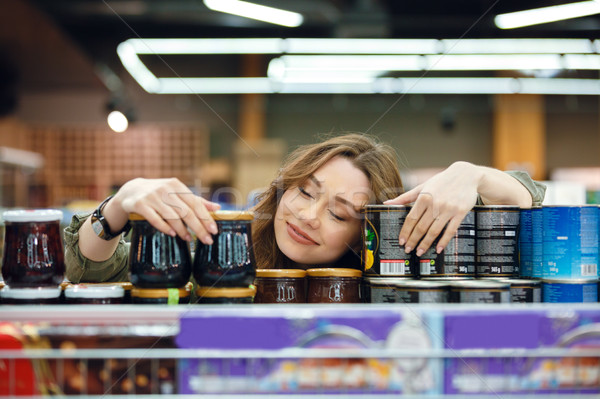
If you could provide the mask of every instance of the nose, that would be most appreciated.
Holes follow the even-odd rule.
[[[299,219],[306,223],[310,227],[313,229],[317,229],[320,225],[318,206],[315,202],[311,204],[306,206],[299,210]]]

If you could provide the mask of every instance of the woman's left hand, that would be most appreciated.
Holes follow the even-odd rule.
[[[437,254],[442,251],[454,235],[465,216],[477,202],[478,189],[483,173],[480,167],[467,162],[455,162],[446,169],[422,184],[391,200],[385,201],[385,205],[405,205],[414,202],[411,210],[407,216],[399,235],[399,243],[404,246],[406,254],[411,252],[415,247],[417,256],[421,256],[432,244],[437,237],[444,231],[436,245]]]

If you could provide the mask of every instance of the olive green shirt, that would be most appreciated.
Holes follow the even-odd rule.
[[[66,278],[72,282],[76,283],[85,282],[108,282],[129,281],[128,266],[129,244],[122,237],[119,243],[116,250],[112,256],[106,260],[101,262],[92,261],[83,256],[78,246],[79,236],[79,230],[84,221],[90,216],[90,213],[74,215],[70,225],[64,230],[65,251]],[[543,184],[533,181],[526,172],[516,171],[509,171],[508,173],[520,182],[531,193],[533,206],[541,206],[545,194],[546,188]],[[480,199],[478,199],[478,204],[482,204]]]

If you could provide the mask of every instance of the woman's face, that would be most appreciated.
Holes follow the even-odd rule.
[[[274,224],[276,241],[279,248],[286,256],[300,265],[327,265],[337,260],[349,250],[356,250],[360,239],[361,220],[358,211],[369,199],[370,183],[366,175],[358,169],[346,158],[339,156],[333,158],[316,171],[301,186],[288,189],[283,195],[277,209]]]

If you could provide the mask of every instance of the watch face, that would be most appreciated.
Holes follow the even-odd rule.
[[[97,220],[96,220],[91,223],[91,224],[93,231],[100,237],[102,237],[104,234],[104,230],[102,224]]]

